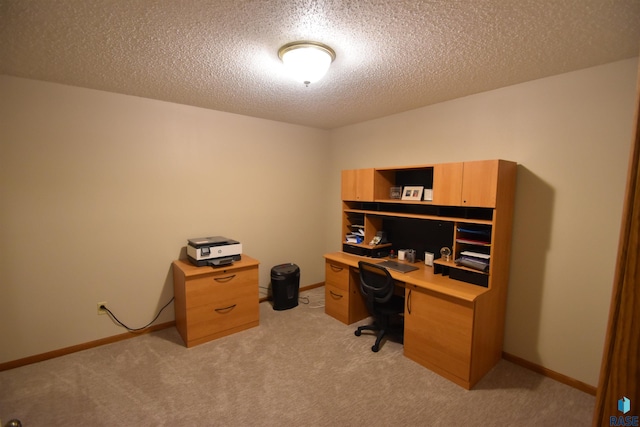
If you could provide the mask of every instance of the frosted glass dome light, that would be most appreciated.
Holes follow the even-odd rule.
[[[306,85],[306,86],[321,79],[327,72],[332,62],[335,58],[335,53],[330,47],[320,43],[304,41],[305,42],[295,42],[286,44],[279,49],[278,54],[282,61],[287,72],[293,79]]]

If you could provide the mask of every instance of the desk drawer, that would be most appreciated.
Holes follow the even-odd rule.
[[[325,282],[325,313],[348,325],[349,323],[349,291],[340,288]]]
[[[222,306],[232,298],[244,293],[254,291],[256,300],[258,301],[257,289],[258,279],[258,268],[250,268],[243,270],[233,270],[216,272],[215,274],[187,280],[185,286],[186,309],[189,309],[200,306],[209,305]]]
[[[332,261],[326,261],[325,266],[325,284],[331,285],[344,291],[349,291],[349,266]]]
[[[346,324],[351,324],[369,316],[364,300],[360,294],[359,289],[354,285],[352,277],[349,292],[338,287],[325,283],[325,313],[337,319]],[[351,271],[351,275],[357,276],[357,272]]]

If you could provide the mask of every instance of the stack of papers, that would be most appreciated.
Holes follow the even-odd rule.
[[[362,243],[364,239],[364,231],[363,227],[359,226],[353,226],[353,231],[350,233],[346,234],[346,241],[349,243]]]
[[[459,258],[455,260],[455,264],[485,272],[489,272],[489,267],[490,255],[471,251],[462,251]]]
[[[349,243],[362,243],[363,239],[363,237],[358,235],[352,234],[347,234],[346,237],[346,242]]]

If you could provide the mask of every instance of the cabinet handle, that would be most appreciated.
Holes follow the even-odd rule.
[[[344,268],[345,267],[341,267],[335,266],[331,264],[329,264],[332,270],[338,272],[343,270]]]
[[[233,304],[233,305],[227,307],[221,308],[217,308],[213,310],[219,313],[225,313],[229,312],[237,306],[237,304]]]
[[[220,282],[227,282],[233,279],[236,275],[235,274],[226,277],[214,278],[215,281]]]
[[[412,291],[413,290],[409,289],[409,292],[407,296],[407,309],[409,316],[411,313],[411,299]]]
[[[337,294],[332,291],[329,291],[332,297],[333,296],[335,298],[342,298],[343,296],[344,295]]]

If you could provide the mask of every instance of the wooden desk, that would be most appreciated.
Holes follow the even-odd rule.
[[[404,355],[444,377],[467,389],[472,388],[501,358],[504,325],[496,305],[500,304],[499,293],[490,289],[451,279],[433,272],[433,268],[420,263],[415,263],[419,270],[405,273],[389,270],[398,285],[405,288],[404,339]],[[342,252],[326,254],[325,312],[348,325],[369,316],[359,293],[358,261],[362,260],[375,263],[383,260],[363,257]]]

